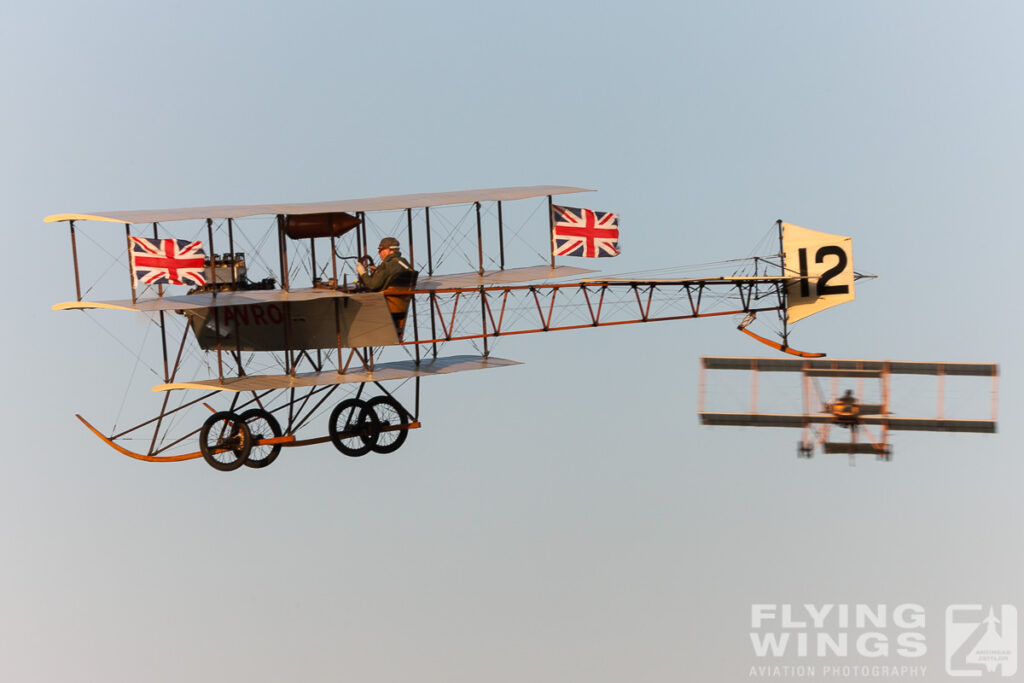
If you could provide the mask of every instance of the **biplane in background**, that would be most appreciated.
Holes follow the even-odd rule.
[[[810,458],[816,446],[820,444],[824,453],[857,454],[875,454],[881,461],[892,459],[889,431],[921,431],[995,433],[997,425],[998,364],[863,360],[705,357],[701,361],[701,373],[698,415],[703,425],[797,428],[804,431],[797,448],[798,457]],[[945,416],[945,381],[946,377],[972,377],[991,378],[991,419],[954,419]],[[937,405],[935,417],[899,417],[893,414],[891,378],[900,375],[928,375],[937,377]],[[751,403],[749,412],[710,412],[705,410],[708,384],[706,373],[710,370],[737,370],[751,372]],[[801,379],[802,412],[787,414],[759,411],[758,374],[764,372],[796,373]],[[867,402],[867,396],[877,397],[878,402]],[[828,388],[820,386],[822,380],[828,380]]]
[[[850,238],[806,229],[778,221],[770,238],[778,247],[765,256],[722,262],[729,274],[694,277],[660,273],[602,277],[582,268],[556,263],[556,256],[609,256],[618,253],[617,215],[554,205],[553,196],[589,191],[565,186],[529,186],[298,204],[253,205],[57,214],[44,221],[69,223],[77,299],[53,306],[57,310],[113,309],[144,313],[159,330],[161,368],[149,366],[164,381],[152,389],[164,395],[152,415],[129,427],[102,432],[78,415],[91,431],[119,452],[141,460],[163,462],[202,458],[218,470],[268,466],[284,448],[329,442],[348,456],[395,451],[420,424],[420,379],[425,377],[518,364],[492,355],[494,344],[513,335],[717,316],[743,316],[739,329],[772,347],[794,355],[813,356],[788,347],[788,324],[854,298],[854,277]],[[99,268],[102,276],[122,260],[118,285],[130,286],[130,298],[99,300],[83,290],[77,234],[85,220],[124,225],[122,246],[104,250],[114,263]],[[402,237],[416,274],[378,293],[356,287],[355,266],[383,236]],[[777,314],[781,329],[777,342],[746,329],[758,314]],[[509,202],[531,200],[537,206],[521,223],[509,225]],[[523,246],[533,266],[506,267],[514,245]],[[467,272],[441,275],[444,262],[463,260]],[[458,343],[471,346],[473,353],[440,354]],[[174,283],[192,282],[190,291],[173,290]],[[316,427],[317,418],[328,413],[325,429]],[[195,421],[182,415],[209,409]],[[121,240],[117,231],[106,230],[106,239]],[[185,401],[185,389],[201,393]]]

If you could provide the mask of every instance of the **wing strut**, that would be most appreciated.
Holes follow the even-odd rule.
[[[758,341],[777,350],[796,356],[807,358],[815,358],[824,357],[826,353],[817,353],[805,352],[793,349],[784,343],[775,342],[750,331],[747,327],[754,319],[754,315],[748,315],[738,327],[737,329]]]

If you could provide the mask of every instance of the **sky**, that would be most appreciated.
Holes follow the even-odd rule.
[[[0,679],[24,681],[337,680],[382,681],[742,681],[766,664],[818,667],[782,680],[826,680],[828,664],[924,666],[927,680],[945,680],[946,614],[949,605],[1024,606],[1018,341],[1024,328],[1015,297],[1021,247],[1019,185],[1024,171],[1021,6],[1010,2],[518,2],[77,3],[7,2],[0,11],[0,134],[6,239],[17,251],[7,268],[5,469],[0,488]],[[591,208],[620,212],[624,252],[606,273],[746,257],[776,219],[853,238],[855,268],[879,278],[857,282],[857,300],[799,323],[792,345],[832,357],[1000,363],[999,432],[995,435],[897,434],[892,463],[838,456],[796,459],[797,431],[703,427],[696,418],[701,355],[769,356],[724,318],[527,336],[503,341],[499,353],[524,365],[424,382],[422,427],[393,455],[350,460],[324,445],[284,453],[271,468],[222,474],[200,462],[151,465],[120,456],[82,428],[76,412],[106,421],[142,397],[124,391],[134,364],[91,319],[140,330],[139,323],[49,310],[75,294],[67,229],[41,220],[56,212],[303,201],[547,183],[596,188]],[[874,658],[854,649],[845,657],[757,656],[751,637],[754,605],[920,605],[925,653]],[[881,631],[895,643],[901,627],[890,620]],[[930,387],[908,387],[927,406]]]

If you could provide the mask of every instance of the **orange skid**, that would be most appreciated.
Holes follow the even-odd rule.
[[[113,449],[123,454],[136,459],[149,462],[178,462],[202,457],[201,451],[171,456],[153,456],[133,452],[117,444],[105,436],[80,415],[76,414],[77,418],[93,433]],[[256,445],[288,444],[295,441],[294,435],[287,435],[283,436],[259,440]]]
[[[756,340],[769,346],[777,350],[796,356],[807,358],[816,358],[823,357],[827,354],[819,353],[803,352],[765,338],[750,331],[743,326],[739,326],[738,329]]]

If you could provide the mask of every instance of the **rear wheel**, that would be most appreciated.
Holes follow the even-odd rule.
[[[244,460],[245,465],[254,468],[266,467],[276,459],[282,448],[281,444],[263,445],[256,443],[262,439],[274,438],[282,436],[282,430],[276,418],[268,411],[258,408],[253,408],[240,414],[239,418],[245,423],[251,434],[251,440],[252,446],[248,458]]]
[[[331,413],[329,421],[329,433],[332,442],[339,451],[351,457],[359,457],[366,454],[376,444],[380,431],[380,422],[375,413],[364,401],[350,397],[340,402]]]
[[[220,471],[230,471],[242,466],[248,458],[252,445],[251,434],[244,420],[238,415],[228,410],[212,414],[204,423],[200,431],[200,451],[208,464]]]
[[[408,435],[408,415],[404,408],[393,398],[385,395],[376,397],[367,402],[368,408],[374,412],[380,424],[380,432],[375,443],[371,447],[375,452],[384,453],[390,453],[402,446]]]

